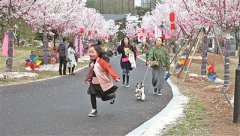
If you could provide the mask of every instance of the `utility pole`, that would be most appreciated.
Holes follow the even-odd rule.
[[[238,66],[236,70],[235,77],[235,84],[234,99],[234,106],[233,119],[233,123],[240,123],[240,82],[239,84],[240,80],[240,49],[238,45],[238,55],[239,59]],[[240,25],[240,20],[238,23],[238,28]],[[239,28],[236,29],[238,29],[237,33],[238,31],[238,37],[239,35]],[[236,40],[238,40],[237,38]]]

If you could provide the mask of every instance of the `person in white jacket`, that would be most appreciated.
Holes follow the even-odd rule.
[[[70,41],[68,48],[67,62],[67,66],[69,71],[69,75],[75,75],[74,72],[75,67],[77,64],[75,57],[75,51],[73,45],[72,41],[71,43]]]

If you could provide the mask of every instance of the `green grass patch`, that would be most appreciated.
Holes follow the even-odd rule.
[[[16,47],[16,55],[17,56],[13,57],[13,71],[16,72],[24,72],[25,70],[25,63],[26,63],[25,61],[31,53],[32,50],[36,50],[36,48],[34,47]],[[3,56],[2,55],[1,53],[0,56],[0,72],[5,72],[6,70],[6,63],[7,57]]]
[[[206,126],[204,126],[201,122],[204,118],[208,118],[210,116],[205,113],[205,112],[207,108],[203,105],[201,103],[195,102],[189,102],[187,110],[185,110],[185,116],[180,120],[179,121],[175,126],[173,126],[165,132],[163,136],[175,135],[178,136],[194,135],[198,134],[202,135],[206,135],[208,132]]]
[[[15,48],[18,50],[28,51],[32,51],[33,49],[33,51],[37,50],[37,47],[31,46],[33,47],[27,47],[19,46]]]

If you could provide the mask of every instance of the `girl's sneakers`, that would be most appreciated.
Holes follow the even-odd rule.
[[[157,88],[154,88],[154,94],[157,94]]]
[[[110,104],[114,104],[115,100],[115,98],[114,98],[110,100]]]
[[[158,95],[161,96],[162,94],[159,88],[158,93]]]
[[[97,109],[92,109],[90,113],[89,112],[88,117],[95,117],[97,114]]]
[[[112,99],[110,100],[110,104],[113,104],[115,102],[116,94],[115,93],[113,93],[109,95],[112,95]]]
[[[128,89],[130,87],[128,83],[127,82],[126,86]],[[122,86],[125,86],[125,82],[122,82]]]

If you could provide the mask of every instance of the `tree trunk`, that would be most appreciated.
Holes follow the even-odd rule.
[[[20,44],[20,35],[19,35],[17,36],[16,37],[18,47]]]
[[[55,35],[53,36],[54,40],[53,38],[54,42],[54,49],[56,49],[56,36]]]
[[[63,37],[61,32],[59,35],[59,43],[62,44],[63,44]]]
[[[0,39],[1,44],[3,42],[4,34],[4,25],[1,25],[1,30],[0,34],[1,32]],[[1,46],[0,45],[0,47],[1,47]]]
[[[43,59],[43,63],[44,65],[48,64],[48,41],[47,34],[45,31],[43,34],[43,50],[44,54]]]
[[[203,44],[202,49],[202,56],[201,71],[201,75],[206,75],[206,71],[207,57],[208,43],[208,39],[206,34],[204,34]]]
[[[236,52],[238,50],[239,42],[239,29],[236,29],[235,32],[236,46]]]
[[[9,36],[8,49],[8,56],[6,64],[7,65],[6,72],[12,72],[12,68],[13,60],[12,62],[13,54],[13,46],[14,38],[13,40],[14,36],[14,30],[13,29],[9,29],[8,38]]]
[[[12,6],[12,2],[11,0],[9,1],[8,14],[9,18],[8,19],[8,23],[10,30],[9,28],[8,37],[8,41],[9,39],[8,44],[8,57],[6,63],[7,69],[6,67],[6,72],[12,72],[12,65],[13,49],[14,35],[13,22],[13,18],[11,18],[11,10]]]
[[[224,72],[224,86],[225,86],[229,85],[230,81],[230,67],[229,63],[230,51],[230,33],[228,33],[226,37],[225,48],[225,57]]]

